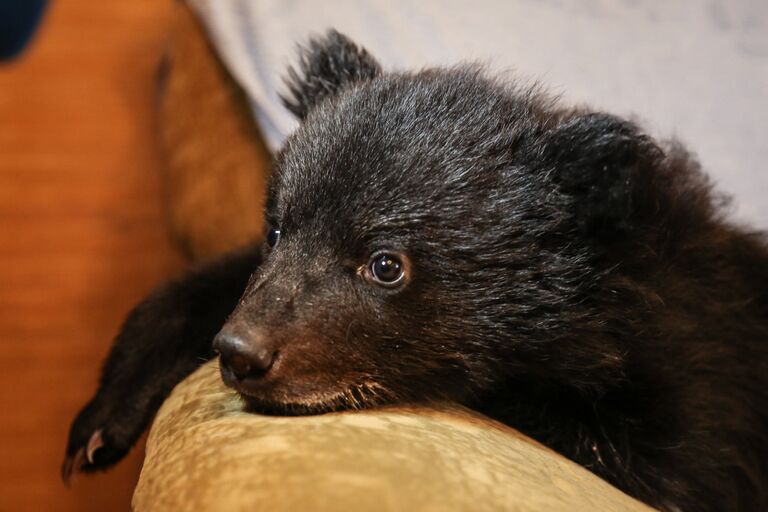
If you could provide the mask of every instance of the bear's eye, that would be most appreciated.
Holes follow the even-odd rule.
[[[276,246],[280,239],[281,234],[281,230],[277,228],[271,228],[267,235],[266,240],[267,244],[271,250],[273,248]]]
[[[369,264],[369,270],[374,282],[380,285],[388,287],[394,287],[400,285],[404,280],[404,266],[402,260],[396,255],[389,253],[379,253],[373,256]]]

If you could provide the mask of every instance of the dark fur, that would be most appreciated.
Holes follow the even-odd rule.
[[[71,459],[95,430],[102,427],[106,444],[82,470],[102,469],[117,461],[136,440],[171,387],[211,354],[209,341],[234,308],[227,325],[245,325],[280,355],[273,369],[245,394],[255,410],[303,414],[397,402],[458,401],[515,427],[583,465],[631,495],[666,511],[768,510],[768,252],[765,235],[735,226],[722,218],[722,203],[693,159],[679,144],[656,142],[634,124],[607,114],[565,108],[535,89],[502,83],[473,66],[385,74],[371,57],[333,31],[303,52],[300,70],[290,72],[288,106],[305,121],[280,152],[270,187],[268,219],[284,236],[248,282],[259,261],[258,251],[199,271],[156,292],[130,316],[108,360],[98,394],[74,422],[67,452]],[[412,264],[411,282],[396,291],[375,286],[361,278],[358,271],[379,248],[404,252]]]

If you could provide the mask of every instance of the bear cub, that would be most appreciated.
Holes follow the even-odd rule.
[[[105,363],[98,391],[73,422],[62,472],[65,480],[75,471],[102,470],[118,462],[136,442],[171,389],[204,361],[220,354],[222,379],[241,394],[252,411],[274,414],[311,414],[389,404],[449,400],[464,404],[526,433],[648,504],[667,511],[768,510],[768,243],[765,235],[728,222],[722,212],[723,202],[691,156],[677,142],[654,140],[634,123],[602,112],[565,106],[540,90],[491,77],[480,67],[469,65],[412,72],[387,72],[365,51],[339,33],[332,31],[306,45],[297,68],[288,71],[286,106],[303,122],[278,153],[268,189],[266,242],[225,257],[157,289],[129,315]]]

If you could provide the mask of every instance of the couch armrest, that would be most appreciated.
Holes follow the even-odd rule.
[[[627,496],[583,468],[509,428],[464,409],[447,406],[435,408],[395,408],[300,417],[268,417],[243,412],[241,400],[220,382],[217,361],[212,361],[179,385],[157,415],[147,443],[145,463],[132,501],[136,512],[193,510],[206,511],[267,510],[271,512],[348,510],[381,511],[513,510],[518,511],[650,511],[648,507]]]

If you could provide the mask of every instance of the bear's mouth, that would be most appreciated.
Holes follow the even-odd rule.
[[[268,415],[290,416],[313,415],[348,410],[358,410],[388,404],[394,401],[394,394],[385,386],[370,378],[353,379],[345,383],[342,379],[328,381],[320,375],[279,375],[282,359],[277,357],[271,369],[262,375],[237,378],[232,371],[220,366],[221,377],[224,384],[238,393],[244,402],[246,411]]]
[[[294,416],[317,415],[329,413],[349,409],[336,402],[308,401],[283,401],[267,400],[245,394],[241,392],[239,394],[244,402],[246,411],[258,414],[272,416]]]
[[[239,390],[238,393],[244,402],[246,411],[261,414],[275,416],[293,416],[316,415],[349,410],[357,410],[371,408],[389,403],[378,385],[368,383],[359,385],[354,385],[338,390],[331,390],[320,393],[316,392],[303,396],[283,396],[267,397]]]

